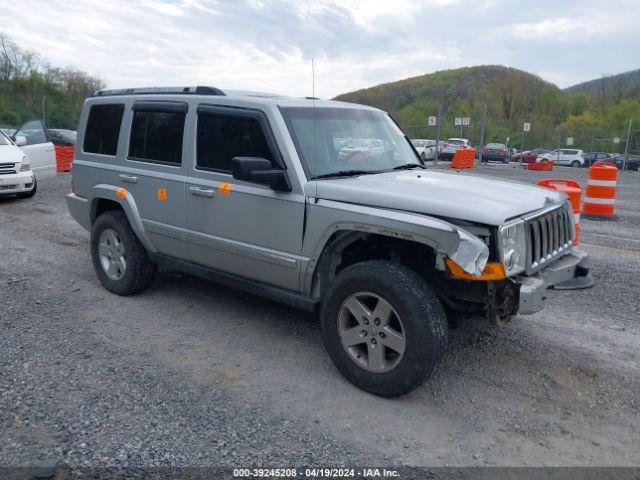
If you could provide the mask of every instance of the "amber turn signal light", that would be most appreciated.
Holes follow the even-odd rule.
[[[457,278],[472,281],[491,281],[502,280],[506,278],[504,267],[501,262],[488,262],[485,266],[480,277],[477,277],[466,272],[456,263],[448,257],[445,261],[451,275]]]

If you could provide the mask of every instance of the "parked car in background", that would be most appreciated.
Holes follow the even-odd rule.
[[[366,157],[378,154],[383,151],[384,148],[381,139],[375,139],[355,138],[346,143],[346,145],[339,150],[339,160],[358,161]]]
[[[580,167],[585,163],[583,150],[561,148],[563,149],[557,149],[539,156],[538,157],[537,162],[545,160],[552,160],[558,165],[566,165],[574,167]]]
[[[495,161],[499,161],[503,163],[508,163],[509,158],[506,145],[501,143],[490,143],[482,148],[482,158],[483,162]]]
[[[614,155],[609,153],[603,152],[589,152],[584,155],[584,167],[589,167],[597,161],[613,161]]]
[[[32,169],[38,179],[56,175],[56,159],[55,155],[54,144],[48,140],[46,132],[40,120],[33,120],[25,123],[19,127],[11,138],[15,143],[19,137],[24,137],[25,141],[24,145],[19,146],[30,159]]]
[[[34,173],[31,169],[30,159],[18,146],[26,144],[26,138],[23,136],[18,136],[15,143],[2,131],[0,131],[0,196],[11,195],[16,195],[21,198],[28,198],[35,195],[37,187]]]
[[[26,153],[31,161],[31,167],[37,179],[56,176],[56,155],[54,147],[47,137],[47,134],[41,121],[39,119],[26,122],[16,129],[15,133],[10,137],[16,144],[19,137],[23,137],[25,141],[23,145],[19,145],[23,152]]]
[[[439,155],[440,159],[452,159],[456,151],[460,148],[473,148],[470,143],[468,139],[462,138],[449,138],[442,144],[442,148]]]
[[[436,149],[436,141],[427,139],[412,139],[411,142],[423,161],[426,160],[431,160],[435,159]]]
[[[518,162],[522,161],[522,163],[536,163],[539,156],[551,152],[549,150],[538,148],[526,151],[519,152],[511,156],[510,159],[511,162]]]
[[[613,161],[619,169],[631,170],[636,171],[640,171],[640,155],[629,154],[627,158],[625,163],[625,154],[619,154],[612,157],[610,161]]]
[[[47,135],[48,139],[56,146],[75,146],[77,137],[77,132],[72,130],[62,129],[47,129]]]

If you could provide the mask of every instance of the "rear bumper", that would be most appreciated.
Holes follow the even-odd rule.
[[[546,298],[546,289],[554,287],[558,289],[567,288],[587,288],[592,286],[594,282],[589,272],[588,253],[577,250],[573,250],[572,252],[560,258],[546,268],[531,276],[515,278],[515,280],[520,286],[519,314],[533,314],[543,309]]]
[[[35,181],[35,177],[33,171],[26,171],[24,172],[19,172],[14,174],[4,175],[0,176],[0,195],[4,195],[22,193],[27,193],[33,190]]]

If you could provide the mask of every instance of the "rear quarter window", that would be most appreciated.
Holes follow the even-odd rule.
[[[180,166],[182,162],[182,154],[185,114],[181,112],[157,111],[148,111],[134,111],[131,132],[129,151],[129,158],[134,160],[168,164],[176,166]]]
[[[91,106],[85,132],[83,147],[83,152],[115,156],[117,152],[117,148],[121,124],[124,112],[124,104],[101,104]]]

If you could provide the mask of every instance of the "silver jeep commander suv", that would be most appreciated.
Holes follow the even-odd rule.
[[[159,265],[181,270],[319,314],[324,345],[337,368],[353,384],[376,395],[393,396],[409,392],[430,376],[445,351],[449,324],[459,317],[481,314],[500,326],[516,314],[529,314],[542,309],[546,288],[581,277],[590,281],[585,254],[572,247],[574,229],[572,209],[565,194],[531,186],[466,175],[428,171],[405,135],[386,112],[360,105],[199,87],[98,91],[86,101],[81,116],[73,172],[73,192],[67,196],[71,215],[91,233],[91,254],[96,274],[106,289],[120,295],[135,294],[149,286]]]

